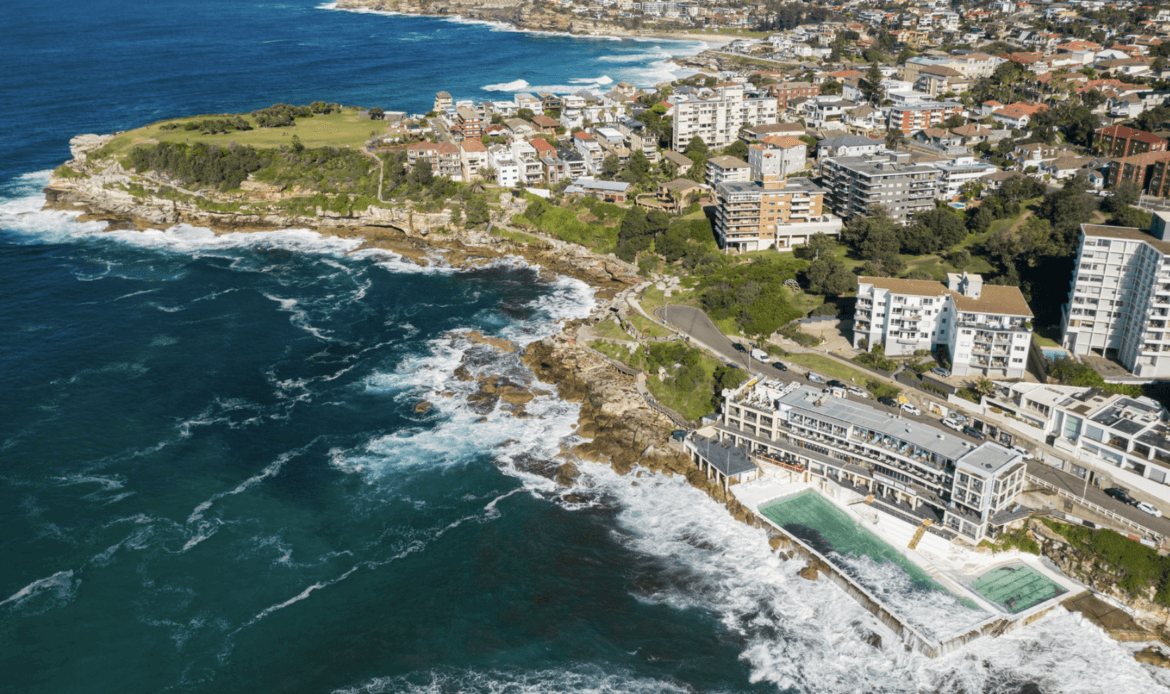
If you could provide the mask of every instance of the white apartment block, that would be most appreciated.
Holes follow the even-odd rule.
[[[854,324],[854,347],[870,350],[880,344],[889,356],[909,355],[918,350],[934,350],[944,346],[950,358],[952,374],[961,376],[974,374],[1021,379],[1025,373],[1032,332],[1032,313],[1019,289],[1015,287],[983,285],[981,275],[948,274],[948,283],[924,280],[860,277]]]
[[[1045,463],[1084,478],[1089,477],[1103,487],[1110,483],[1099,478],[1106,474],[1113,483],[1148,493],[1170,503],[1170,428],[1166,422],[1168,414],[1160,404],[1146,397],[1132,398],[1091,388],[1031,383],[1000,384],[994,394],[984,397],[981,403],[985,409],[996,407],[1012,417],[1010,426],[1036,441],[1052,441],[1051,446],[1061,453],[1068,454],[1066,459],[1044,455]]]
[[[515,187],[520,180],[520,168],[516,160],[512,155],[510,149],[504,145],[494,145],[488,148],[488,163],[496,172],[496,184],[506,187]]]
[[[949,201],[958,198],[962,193],[963,186],[970,182],[978,182],[985,177],[996,173],[999,169],[992,164],[980,160],[972,156],[961,156],[949,161],[933,162],[929,164],[940,171],[938,198]]]
[[[1136,376],[1152,379],[1170,377],[1170,243],[1164,240],[1170,213],[1155,211],[1151,230],[1084,224],[1081,228],[1081,240],[1070,288],[1068,303],[1064,306],[1062,343],[1065,348],[1077,355],[1092,355],[1115,359]]]
[[[713,188],[724,182],[746,182],[750,180],[751,166],[746,162],[733,156],[719,156],[708,159],[705,174],[706,183]]]
[[[935,166],[909,164],[910,153],[898,152],[864,157],[841,157],[825,159],[821,164],[823,185],[830,190],[832,206],[835,213],[846,219],[861,215],[868,215],[875,206],[881,205],[892,219],[904,224],[916,213],[934,209],[942,174]]]
[[[725,147],[737,139],[741,128],[746,125],[759,125],[777,122],[777,100],[767,95],[746,96],[743,84],[725,83],[710,89],[701,89],[689,94],[678,94],[671,97],[674,111],[672,149],[682,152],[694,136],[699,136],[710,148]]]

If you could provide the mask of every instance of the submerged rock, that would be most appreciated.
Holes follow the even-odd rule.
[[[414,412],[419,414],[426,413],[433,405],[428,401],[419,401],[414,407]]]

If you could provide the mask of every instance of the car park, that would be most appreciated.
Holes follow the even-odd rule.
[[[887,397],[879,397],[879,402],[884,405],[891,407],[897,407],[897,402],[891,398]]]
[[[931,369],[930,368],[930,373],[937,375],[943,378],[949,378],[951,373],[947,370],[940,367],[936,367]]]
[[[1139,502],[1135,504],[1138,509],[1154,517],[1161,517],[1162,515],[1161,511],[1149,503],[1143,502]]]
[[[979,431],[969,426],[963,427],[963,433],[974,438],[978,440],[986,440],[986,435]]]
[[[962,431],[963,425],[958,421],[952,418],[948,418],[941,420],[943,425],[955,431]]]
[[[1117,487],[1105,489],[1105,493],[1109,496],[1118,501],[1128,505],[1136,505],[1137,502],[1133,499],[1125,489]]]
[[[821,384],[825,384],[825,378],[816,373],[810,371],[807,375],[807,379],[812,382]]]
[[[784,363],[780,361],[775,361],[772,365],[777,369],[781,371],[788,371],[788,367]]]
[[[921,410],[913,404],[909,403],[904,403],[901,405],[901,409],[906,412],[913,415],[921,415]]]

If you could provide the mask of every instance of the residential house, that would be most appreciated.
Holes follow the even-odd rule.
[[[991,139],[993,131],[977,123],[967,123],[969,124],[950,129],[952,133],[960,137],[963,145],[968,146],[972,146]]]
[[[557,127],[561,127],[559,122],[554,119],[542,114],[533,117],[531,124],[539,134],[551,135],[555,135]]]
[[[861,136],[843,136],[820,141],[817,146],[817,156],[819,160],[829,157],[856,157],[875,154],[885,149],[885,139],[877,139]]]
[[[438,113],[443,113],[448,108],[453,107],[453,99],[451,94],[445,91],[437,91],[433,107],[433,110]]]
[[[677,167],[677,174],[681,176],[687,174],[693,166],[692,160],[685,155],[669,150],[663,152],[663,158],[672,163]]]
[[[521,183],[521,167],[514,157],[509,146],[498,144],[488,148],[488,164],[496,173],[496,184],[505,187],[515,187]]]
[[[615,203],[626,202],[629,189],[632,184],[624,182],[603,181],[588,177],[581,177],[573,180],[571,185],[565,190],[565,194],[572,195],[584,195],[608,202]]]
[[[573,146],[580,154],[585,161],[586,169],[589,173],[595,175],[601,171],[601,167],[605,154],[601,146],[591,134],[583,131],[579,131],[573,135]]]
[[[529,122],[519,118],[505,119],[503,123],[508,129],[514,139],[523,140],[531,139],[536,133],[536,128]]]
[[[1015,130],[1025,130],[1036,114],[1047,109],[1045,104],[1026,104],[1018,103],[999,108],[992,112],[991,116],[995,121]]]
[[[459,145],[462,174],[462,182],[472,182],[481,178],[480,169],[488,165],[488,151],[480,139],[464,139]]]
[[[673,213],[678,213],[689,206],[693,201],[709,190],[706,186],[687,179],[680,178],[668,182],[658,183],[655,196],[660,208]]]
[[[1049,175],[1053,179],[1058,181],[1072,179],[1086,169],[1099,161],[1092,157],[1062,156],[1054,160],[1041,163],[1039,167],[1040,173]]]

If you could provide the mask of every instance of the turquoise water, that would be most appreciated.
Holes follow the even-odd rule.
[[[1013,614],[1021,612],[1049,599],[1065,594],[1067,590],[1038,571],[1021,563],[996,568],[982,575],[972,584],[972,588],[982,596],[1005,611]]]
[[[925,571],[870,531],[858,525],[845,513],[810,489],[791,498],[760,507],[760,512],[825,556],[837,555],[869,558],[879,563],[894,564],[906,574],[917,589],[947,592],[944,588],[930,577]]]

